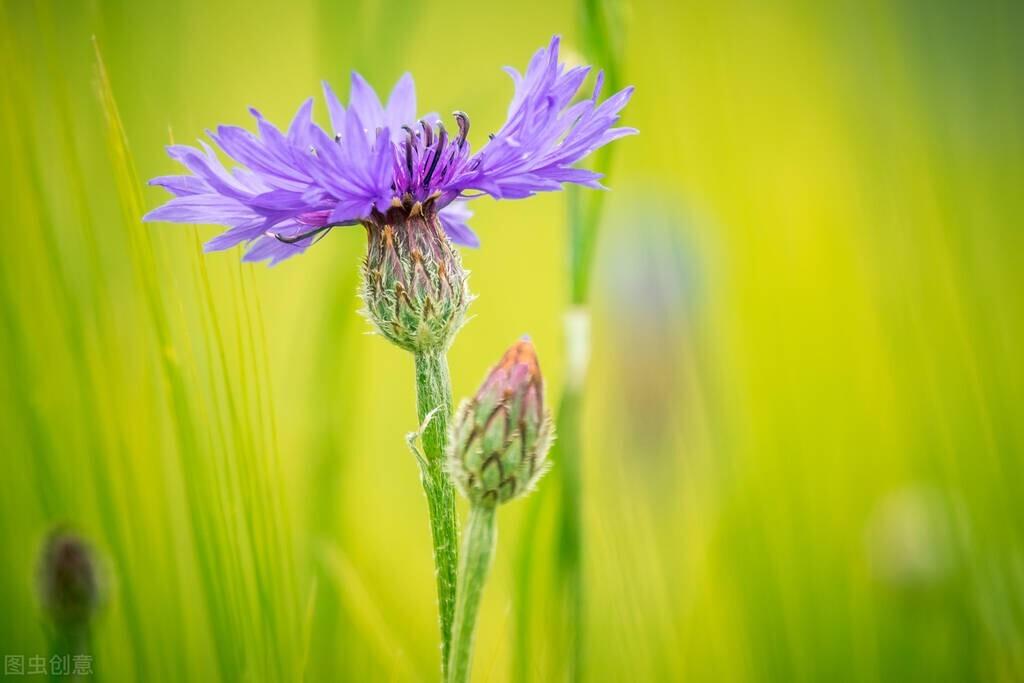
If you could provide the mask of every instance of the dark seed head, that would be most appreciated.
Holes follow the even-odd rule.
[[[94,613],[99,601],[99,587],[98,574],[94,552],[82,538],[66,530],[59,529],[52,532],[44,544],[39,561],[38,572],[39,592],[42,606],[54,624],[59,627],[81,627],[86,625]]]

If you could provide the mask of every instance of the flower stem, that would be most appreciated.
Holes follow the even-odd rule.
[[[560,400],[557,428],[561,445],[559,462],[562,467],[561,478],[561,506],[557,531],[558,546],[557,557],[562,582],[559,588],[563,599],[565,622],[567,624],[564,659],[569,681],[585,680],[584,631],[585,609],[584,594],[582,507],[582,477],[580,460],[582,436],[581,413],[583,397],[580,387],[567,386]]]
[[[480,504],[471,506],[464,542],[462,564],[460,570],[455,622],[453,628],[453,643],[448,670],[448,683],[466,683],[469,677],[476,620],[481,597],[492,559],[496,540],[495,505]]]
[[[447,444],[448,424],[452,411],[451,387],[446,357],[443,351],[433,352],[416,352],[415,359],[418,415],[421,423],[431,416],[421,435],[425,459],[422,475],[422,484],[427,498],[433,546],[439,610],[442,648],[442,673],[446,675],[451,643],[452,625],[455,611],[458,558],[458,533],[454,491],[445,471],[445,453]]]
[[[64,672],[59,671],[51,664],[50,681],[65,681],[71,676],[71,680],[83,680],[87,676],[72,675],[73,658],[77,656],[92,656],[90,629],[88,625],[67,625],[56,627],[50,638],[50,649],[52,657],[67,658]],[[95,677],[95,673],[89,673],[87,677],[91,679]]]

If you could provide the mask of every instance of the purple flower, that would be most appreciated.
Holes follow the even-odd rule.
[[[387,222],[402,214],[436,215],[453,242],[474,247],[480,244],[468,224],[467,200],[487,194],[498,199],[516,199],[558,189],[567,181],[600,189],[599,174],[572,166],[586,155],[616,138],[638,132],[633,128],[613,127],[633,90],[629,87],[599,103],[603,75],[598,73],[592,96],[572,104],[591,67],[569,67],[558,62],[559,37],[533,56],[524,76],[507,67],[516,87],[506,123],[476,154],[470,152],[468,115],[454,112],[456,128],[450,133],[434,114],[416,120],[416,100],[413,79],[408,73],[398,81],[384,107],[365,79],[353,72],[349,106],[347,111],[325,82],[324,94],[330,118],[330,134],[312,122],[312,97],[301,105],[287,132],[282,132],[252,108],[257,133],[235,126],[220,126],[208,136],[239,165],[228,171],[208,144],[200,141],[201,149],[182,145],[168,146],[168,154],[187,168],[191,174],[156,177],[149,183],[167,188],[175,197],[145,216],[146,221],[222,224],[230,228],[204,245],[208,251],[227,249],[245,241],[251,244],[243,260],[277,262],[302,252],[333,226]]]

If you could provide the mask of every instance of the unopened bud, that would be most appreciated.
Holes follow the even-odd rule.
[[[97,566],[93,551],[83,539],[65,530],[58,529],[50,534],[43,547],[38,568],[39,589],[42,606],[55,625],[60,628],[86,627],[99,602],[99,587]]]
[[[449,468],[455,484],[472,503],[491,505],[506,501],[529,492],[547,469],[546,457],[553,438],[553,428],[549,413],[543,403],[543,382],[535,350],[529,339],[524,338],[513,345],[491,371],[474,397],[463,401],[456,413],[449,445]]]
[[[416,205],[411,212],[398,207],[366,223],[368,234],[368,252],[364,263],[362,293],[365,304],[365,313],[383,335],[399,347],[414,352],[446,349],[463,322],[466,310],[471,299],[467,284],[467,276],[458,253],[449,240],[434,210]]]

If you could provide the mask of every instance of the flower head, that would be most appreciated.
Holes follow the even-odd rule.
[[[529,492],[547,469],[546,457],[553,438],[553,428],[543,400],[543,381],[534,347],[528,338],[523,338],[513,345],[491,371],[473,398],[463,401],[456,413],[449,442],[449,466],[454,482],[473,504],[494,504],[504,502]]]
[[[157,177],[150,182],[168,189],[175,197],[145,216],[148,221],[221,224],[230,228],[206,244],[207,250],[227,249],[243,242],[250,244],[244,260],[277,262],[303,251],[331,228],[344,225],[394,223],[393,209],[435,217],[454,243],[475,246],[479,243],[467,224],[466,200],[483,195],[513,199],[559,189],[566,181],[599,188],[599,174],[572,166],[592,151],[636,129],[614,126],[633,91],[630,87],[599,102],[603,76],[598,74],[592,96],[573,103],[591,67],[568,67],[558,61],[559,39],[555,36],[548,47],[535,53],[524,75],[508,68],[516,87],[505,125],[474,155],[469,141],[470,119],[464,112],[454,112],[451,132],[432,114],[416,120],[416,96],[411,75],[401,77],[384,106],[364,79],[354,73],[347,110],[326,83],[323,90],[331,122],[327,131],[312,122],[312,98],[302,104],[286,133],[279,130],[254,109],[256,133],[236,126],[220,126],[208,136],[239,165],[229,171],[209,144],[169,146],[168,154],[187,168],[191,174]]]

